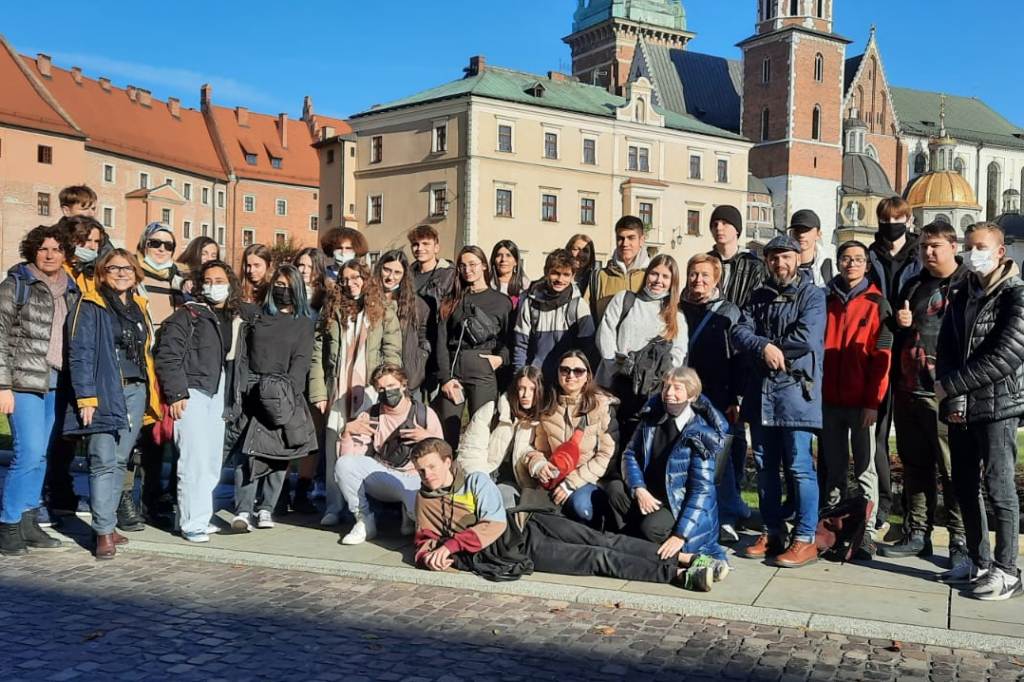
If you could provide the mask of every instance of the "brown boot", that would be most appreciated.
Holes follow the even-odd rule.
[[[752,559],[763,559],[767,557],[773,557],[782,553],[784,548],[780,540],[771,537],[767,534],[762,534],[754,543],[736,555]]]
[[[817,561],[818,555],[816,544],[794,540],[788,549],[782,554],[774,558],[772,564],[778,567],[787,568],[798,568]]]
[[[113,533],[109,534],[96,535],[96,540],[95,559],[100,560],[114,559],[116,553],[116,545]]]
[[[115,545],[119,546],[123,545],[128,544],[129,540],[128,538],[122,535],[115,530],[112,533],[114,546]]]

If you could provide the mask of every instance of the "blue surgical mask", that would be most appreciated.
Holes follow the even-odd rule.
[[[99,253],[95,250],[80,246],[75,247],[75,256],[80,263],[90,263],[96,260]]]
[[[173,266],[173,262],[170,260],[164,263],[157,263],[148,256],[144,256],[144,263],[148,266],[153,270],[158,271],[165,271],[169,269]]]

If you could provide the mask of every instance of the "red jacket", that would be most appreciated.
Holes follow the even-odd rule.
[[[827,322],[824,348],[823,399],[825,405],[877,410],[886,393],[891,359],[892,335],[887,319],[891,316],[891,308],[876,285],[865,280],[849,297],[837,287],[836,279],[829,284],[827,300]]]

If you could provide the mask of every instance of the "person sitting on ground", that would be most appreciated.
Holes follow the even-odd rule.
[[[450,446],[441,439],[429,438],[413,447],[411,457],[421,484],[416,500],[415,564],[432,572],[455,569],[474,572],[490,579],[513,579],[535,570],[564,575],[586,575],[678,585],[690,590],[707,591],[728,574],[728,565],[709,556],[669,552],[655,544],[624,535],[599,532],[550,511],[505,510],[498,488],[484,472],[466,473],[454,459]]]
[[[403,505],[402,533],[412,533],[416,494],[419,484],[410,459],[411,446],[427,438],[442,436],[441,423],[435,412],[409,393],[407,375],[400,365],[385,363],[373,370],[371,384],[379,397],[378,404],[346,424],[333,470],[336,483],[349,509],[355,516],[355,526],[340,540],[343,545],[357,545],[375,537],[377,533],[376,519],[370,508],[370,498],[380,502],[397,502]]]

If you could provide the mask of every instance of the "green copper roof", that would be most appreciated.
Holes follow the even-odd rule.
[[[946,95],[946,129],[951,136],[963,142],[983,143],[997,146],[1024,149],[1024,130],[1013,124],[978,98]],[[901,88],[890,88],[894,104],[904,133],[926,136],[935,136],[939,135],[940,93]]]
[[[487,66],[481,73],[426,90],[408,97],[374,107],[354,115],[354,119],[386,111],[442,100],[462,97],[470,95],[614,119],[617,110],[627,102],[624,97],[613,95],[603,88],[569,80],[554,80],[543,76],[496,67]],[[664,116],[667,128],[700,134],[738,140],[746,139],[739,135],[707,124],[691,116],[655,107],[655,111]],[[539,85],[543,92],[540,97],[533,95]]]
[[[643,24],[682,31],[686,31],[686,14],[679,0],[578,0],[578,7],[574,14],[573,29],[574,33],[602,23],[613,18],[624,19]]]

